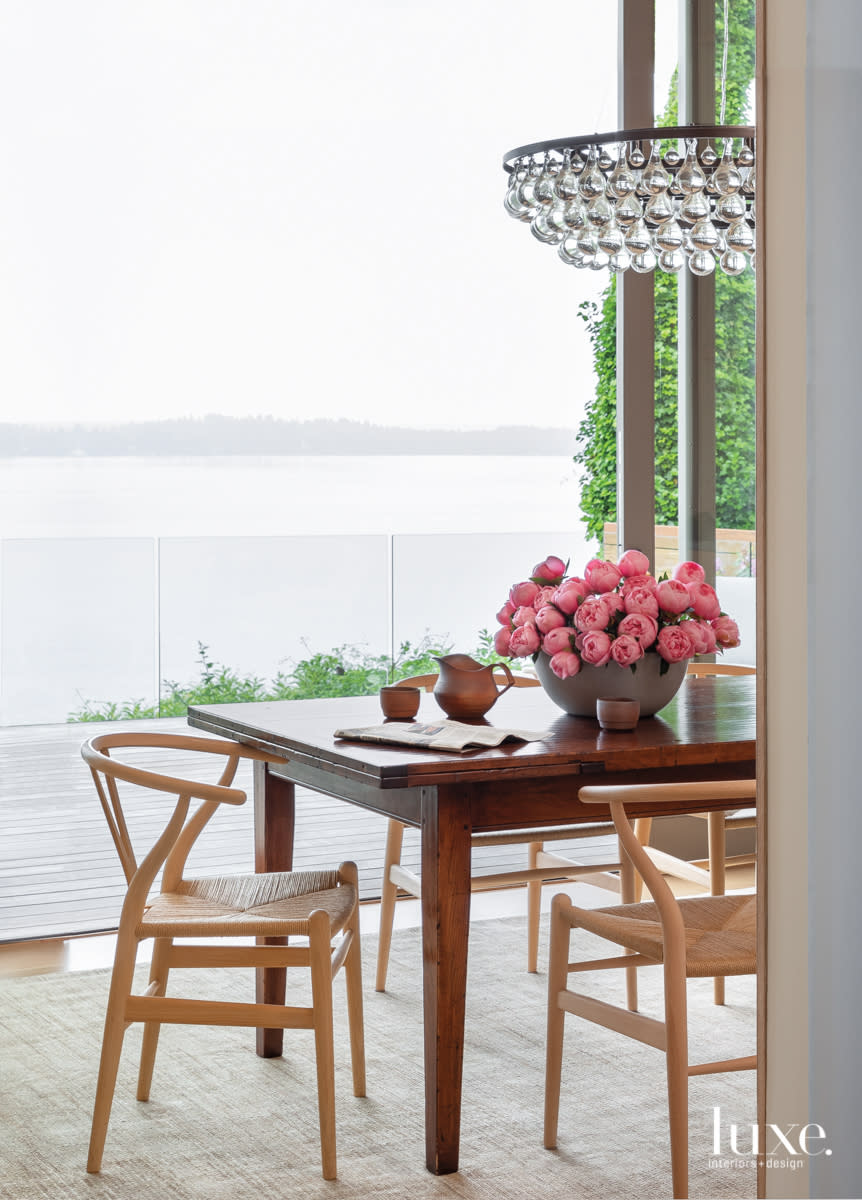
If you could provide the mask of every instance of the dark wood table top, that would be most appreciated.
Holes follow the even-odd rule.
[[[688,677],[673,701],[655,717],[641,719],[634,732],[603,732],[595,719],[568,716],[552,703],[541,688],[519,688],[508,691],[489,712],[486,724],[548,733],[542,742],[509,743],[494,749],[456,753],[345,741],[333,737],[335,729],[380,724],[383,720],[377,697],[246,703],[190,707],[189,724],[282,754],[293,762],[382,789],[399,789],[501,777],[548,777],[593,771],[644,770],[753,761],[755,754],[755,676]],[[417,720],[436,720],[442,715],[431,693],[424,696]]]

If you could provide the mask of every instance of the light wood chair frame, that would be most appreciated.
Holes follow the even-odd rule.
[[[231,786],[240,759],[277,763],[283,760],[239,743],[176,734],[118,733],[95,736],[83,745],[82,754],[90,769],[128,885],[121,913],[105,1023],[87,1168],[90,1173],[100,1171],[125,1031],[132,1022],[144,1022],[137,1100],[148,1101],[161,1023],[314,1030],[323,1178],[336,1178],[334,1050],[333,1043],[332,982],[339,968],[345,967],[354,1095],[365,1096],[365,1064],[356,864],[347,861],[332,871],[227,877],[220,881],[236,889],[246,880],[295,887],[291,902],[298,916],[278,922],[278,936],[273,936],[273,922],[242,918],[239,928],[213,932],[211,921],[189,915],[168,926],[147,922],[150,892],[159,869],[163,869],[159,901],[170,903],[182,883],[187,857],[198,836],[221,804],[242,805],[247,793]],[[173,998],[165,996],[171,968],[261,967],[310,967],[312,1006]],[[122,805],[118,782],[177,796],[171,817],[145,857],[138,863]],[[132,766],[112,757],[113,750],[145,748],[223,756],[228,760],[217,783],[206,783]],[[140,995],[132,992],[138,945],[147,938],[155,939],[147,989]],[[174,938],[201,937],[208,941],[238,934],[257,938],[255,945],[174,944]],[[308,938],[308,945],[287,945],[289,936]],[[202,801],[189,816],[191,800]],[[343,933],[333,947],[333,934]]]
[[[731,812],[721,811],[689,814],[707,822],[707,859],[688,862],[666,853],[654,847],[649,847],[649,852],[655,864],[668,875],[695,883],[712,895],[724,895],[726,891],[727,868],[755,864],[757,856],[755,851],[727,856],[727,832],[735,830],[756,828],[756,815],[752,812]],[[713,676],[743,676],[756,674],[755,666],[705,661],[688,663],[687,674],[701,678]],[[719,976],[714,982],[714,1003],[720,1005],[725,1003],[725,979]],[[648,845],[652,819],[644,819],[637,829],[642,844]]]
[[[649,845],[652,828],[652,818],[640,818],[635,821],[634,828],[639,841],[655,864],[664,874],[696,884],[712,895],[723,895],[726,891],[727,867],[749,865],[756,863],[756,853],[737,854],[728,857],[726,851],[727,832],[731,830],[755,828],[757,818],[752,812],[732,813],[717,810],[707,813],[688,814],[708,822],[707,859],[689,861]],[[755,674],[755,668],[747,665],[704,662],[689,662],[686,673],[699,678],[724,675],[737,676]],[[714,1003],[720,1005],[725,1003],[725,980],[720,977],[714,980]],[[570,860],[557,856],[542,855],[541,865],[555,864],[562,867]],[[635,897],[640,898],[642,886],[640,876],[635,877]]]
[[[565,1016],[568,1012],[660,1049],[666,1054],[673,1197],[688,1196],[688,1078],[694,1075],[753,1069],[757,1066],[756,1055],[699,1064],[689,1064],[686,979],[693,974],[751,974],[756,942],[752,931],[744,956],[717,955],[708,962],[708,972],[694,969],[687,953],[684,911],[693,912],[692,906],[709,906],[719,930],[723,912],[735,911],[752,897],[689,897],[680,903],[637,837],[625,806],[645,802],[655,804],[724,799],[739,805],[753,802],[755,781],[719,781],[712,783],[586,787],[579,792],[582,802],[608,805],[625,854],[650,891],[662,932],[662,946],[655,957],[626,944],[626,925],[630,936],[632,923],[620,914],[615,941],[625,949],[622,955],[586,961],[569,962],[571,929],[580,927],[597,932],[590,910],[578,910],[564,893],[555,897],[552,905],[548,989],[544,1143],[548,1149],[557,1146]],[[665,1014],[663,1022],[641,1014],[631,1002],[625,1010],[568,988],[569,973],[623,968],[629,976],[638,968],[659,963],[663,965]],[[614,916],[613,908],[599,911]]]
[[[473,834],[471,844],[473,848],[527,844],[527,866],[471,877],[471,890],[477,891],[526,884],[528,921],[527,971],[537,973],[542,887],[546,881],[561,881],[585,878],[595,885],[619,893],[621,885],[618,874],[621,864],[618,856],[613,861],[585,864],[546,851],[545,842],[590,838],[614,832],[613,823],[598,821],[594,824],[551,827],[529,827],[501,832],[481,832]],[[399,890],[417,898],[421,897],[421,878],[401,863],[403,839],[406,826],[392,817],[388,822],[384,856],[376,979],[376,991],[385,991],[396,902]],[[432,691],[438,679],[438,674],[426,674],[398,680],[399,684]],[[537,676],[514,674],[514,687],[541,687]],[[501,684],[508,681],[501,678],[495,681]]]

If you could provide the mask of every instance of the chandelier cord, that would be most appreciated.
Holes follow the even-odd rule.
[[[729,43],[729,29],[728,8],[729,0],[724,0],[723,11],[724,28],[723,33],[723,48],[721,74],[721,95],[719,124],[723,125],[725,121],[726,107],[726,92],[728,57]]]

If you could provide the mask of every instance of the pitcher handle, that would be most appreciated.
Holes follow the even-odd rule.
[[[515,681],[509,666],[504,662],[498,662],[493,665],[492,674],[492,680],[495,672],[498,668],[504,672],[509,682],[503,687],[498,690],[497,695],[498,697],[514,685]]]

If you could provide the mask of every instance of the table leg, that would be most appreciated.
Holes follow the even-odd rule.
[[[255,847],[255,868],[256,872],[283,871],[292,869],[295,814],[295,784],[271,772],[267,763],[254,762]],[[256,998],[259,1003],[284,1004],[286,988],[286,968],[261,968],[256,971]],[[256,1029],[256,1046],[258,1055],[264,1057],[279,1057],[282,1053],[284,1029]],[[285,944],[287,938],[267,938],[258,940],[264,944]]]
[[[468,937],[470,906],[470,846],[471,824],[467,790],[461,786],[421,788],[422,826],[422,900],[426,1106],[426,1166],[437,1175],[458,1170]]]

